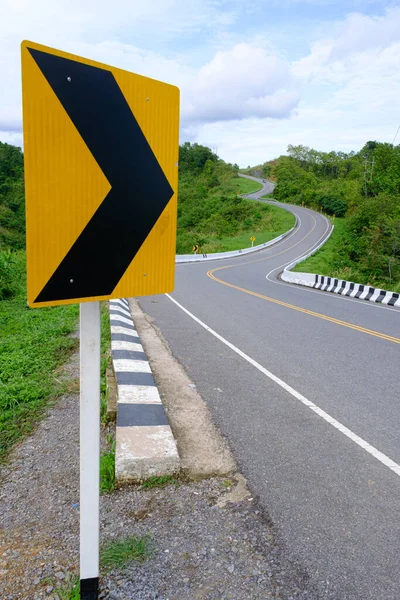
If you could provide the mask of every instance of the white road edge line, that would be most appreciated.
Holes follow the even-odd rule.
[[[343,434],[391,470],[400,477],[400,465],[398,464],[364,440],[305,397],[289,385],[266,369],[260,364],[224,338],[194,315],[168,294],[165,294],[169,299],[196,322],[220,341],[273,381],[282,388]]]
[[[300,255],[293,260],[287,261],[281,265],[277,267],[275,267],[266,275],[266,279],[272,282],[273,283],[277,283],[273,280],[269,279],[269,276],[275,271],[277,271],[283,267],[284,267],[294,262],[300,258],[304,255],[304,250]],[[326,228],[324,232],[321,236],[307,251],[307,253],[310,252],[316,248],[320,243],[326,235],[329,230],[329,221],[324,216],[323,218],[325,219],[326,223]],[[293,285],[289,283],[288,284],[284,283],[283,285],[288,285],[293,288]]]
[[[275,250],[277,247],[286,242],[299,232],[302,223],[300,217],[295,213],[290,211],[286,211],[294,215],[297,220],[294,227],[292,228],[293,230],[287,237],[272,245],[268,247],[262,249],[252,254],[236,255],[238,256],[221,259],[214,259],[220,263],[223,263],[223,266],[230,266],[230,264],[225,265],[225,261],[233,261],[231,265],[240,265],[242,259],[247,262],[246,260],[254,256],[261,256],[261,254],[270,250]],[[191,267],[198,265],[204,265],[204,262],[198,261],[199,262],[183,263],[175,263],[175,268],[186,266],[190,263]],[[259,258],[254,260],[254,262],[260,261],[263,259]],[[207,264],[213,262],[213,260],[209,260]]]

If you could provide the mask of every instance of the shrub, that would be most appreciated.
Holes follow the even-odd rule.
[[[342,217],[345,216],[347,209],[347,205],[346,201],[338,198],[330,197],[320,197],[317,201],[320,206],[329,214],[334,215],[338,217]]]
[[[0,300],[11,297],[14,293],[14,269],[15,263],[13,253],[9,250],[2,250],[0,253]]]

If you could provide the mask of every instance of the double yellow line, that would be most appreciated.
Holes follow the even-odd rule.
[[[400,338],[388,335],[353,324],[313,311],[275,299],[224,281],[213,274],[217,271],[237,267],[257,262],[264,261],[284,253],[296,246],[308,236],[316,226],[316,222],[313,216],[314,225],[310,231],[298,242],[289,248],[278,253],[264,258],[234,265],[230,265],[216,268],[208,271],[206,275],[218,283],[266,301],[277,304],[296,311],[343,326],[375,337],[380,338],[393,343],[400,344]]]

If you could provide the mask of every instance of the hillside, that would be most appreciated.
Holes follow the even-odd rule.
[[[400,146],[370,141],[358,153],[322,152],[302,146],[288,146],[288,154],[268,164],[272,174],[276,177],[277,183],[273,196],[279,201],[305,205],[336,217],[337,226],[328,247],[324,252],[324,260],[316,263],[318,255],[301,265],[301,270],[313,270],[318,264],[322,267],[319,273],[396,290],[400,280]]]
[[[23,248],[25,244],[25,208],[24,193],[23,170],[23,155],[21,149],[12,145],[0,142],[0,250],[5,248],[18,249]]]
[[[257,183],[238,177],[238,166],[225,163],[207,147],[186,142],[179,148],[179,177],[177,253],[190,253],[196,244],[201,252],[215,252],[242,248],[250,245],[250,237],[255,235],[257,243],[262,243],[290,228],[293,224],[292,216],[276,207],[258,204],[240,198],[237,194],[253,192],[260,187]],[[0,251],[3,250],[0,268],[0,278],[4,283],[5,267],[9,255],[3,251],[24,249],[25,243],[25,212],[23,170],[23,154],[20,148],[0,142]]]
[[[248,188],[249,182],[238,177],[238,166],[225,163],[207,147],[187,142],[180,147],[179,163],[178,223],[177,242],[177,254],[191,253],[194,244],[198,245],[201,252],[215,252],[242,248],[250,245],[250,236],[254,235],[258,243],[263,243],[293,226],[293,216],[277,207],[252,202],[241,198],[237,194],[257,188]]]

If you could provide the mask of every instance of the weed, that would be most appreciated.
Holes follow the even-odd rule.
[[[113,491],[115,488],[115,440],[112,434],[107,434],[107,442],[110,447],[109,451],[102,454],[100,458],[100,492],[105,493]]]
[[[101,422],[105,425],[109,422],[109,418],[107,414],[108,400],[108,391],[106,386],[105,391],[101,390],[100,403],[100,416]]]
[[[232,487],[233,484],[231,480],[227,479],[222,482],[223,487],[228,488]]]
[[[132,536],[122,540],[109,542],[108,544],[104,545],[100,551],[100,567],[106,571],[109,571],[115,569],[124,569],[128,563],[133,561],[142,562],[150,556],[152,551],[150,543],[150,538],[147,536]]]
[[[49,577],[42,580],[42,583],[47,583],[54,587],[54,593],[58,600],[80,600],[80,581],[78,576],[67,573],[65,579],[61,584],[53,578]]]
[[[78,575],[70,575],[68,574],[65,579],[63,585],[56,590],[56,594],[59,600],[80,600],[81,595],[80,590],[80,583]]]
[[[10,249],[6,250],[0,250],[0,300],[7,298],[12,296],[14,292],[14,276],[14,256]]]
[[[100,379],[100,407],[101,421],[103,424],[107,424],[109,420],[107,414],[107,399],[108,393],[106,372],[111,360],[111,334],[108,304],[105,302],[101,304],[101,356]]]
[[[149,489],[158,487],[160,488],[164,487],[168,485],[173,485],[178,486],[179,484],[178,480],[172,476],[168,475],[162,476],[154,476],[144,481],[140,486],[144,489]]]

